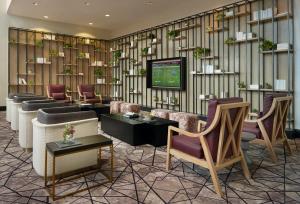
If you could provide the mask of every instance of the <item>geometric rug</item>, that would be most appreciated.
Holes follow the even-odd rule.
[[[166,155],[166,147],[161,147],[156,149],[153,166],[154,147],[147,145],[133,147],[112,137],[114,144],[114,178],[113,183],[108,183],[96,188],[53,202],[44,187],[44,179],[36,174],[32,166],[31,158],[32,154],[24,151],[19,145],[18,134],[11,130],[10,126],[5,119],[5,112],[0,112],[0,203],[100,203],[152,203],[156,204],[161,203],[300,203],[300,152],[296,146],[300,147],[300,140],[290,140],[293,152],[292,156],[285,153],[281,145],[276,150],[279,160],[276,164],[272,163],[267,151],[264,147],[251,144],[248,154],[253,162],[249,167],[252,179],[248,180],[244,178],[239,163],[218,173],[225,196],[221,198],[215,193],[208,170],[193,165],[193,164],[172,158],[172,169],[168,173],[165,169]],[[62,194],[101,182],[105,178],[99,172],[60,185],[56,190],[58,194]],[[103,157],[109,157],[109,148],[103,153]],[[108,170],[110,166],[103,166]]]

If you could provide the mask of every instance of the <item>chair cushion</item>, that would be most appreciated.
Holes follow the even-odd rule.
[[[94,93],[95,91],[95,86],[93,85],[79,85],[80,92],[83,94],[85,92],[89,92]]]
[[[200,143],[200,140],[197,136],[196,138],[190,137],[183,135],[177,135],[172,137],[172,148],[176,149],[192,156],[199,158],[204,158],[204,155],[202,147]]]
[[[95,98],[95,96],[94,92],[83,92],[83,95],[86,96],[87,99],[91,99]]]
[[[243,130],[241,131],[255,134],[258,139],[261,139],[262,138],[260,130],[257,124],[258,123],[250,122],[244,122]]]
[[[53,93],[64,93],[65,91],[65,85],[49,85],[48,88],[49,93],[51,97],[53,97]]]
[[[52,95],[53,99],[58,100],[64,100],[65,98],[65,93],[52,93]]]

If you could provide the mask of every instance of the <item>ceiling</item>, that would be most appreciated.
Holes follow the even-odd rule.
[[[119,35],[124,34],[170,21],[197,13],[229,3],[236,1],[237,0],[153,0],[11,0],[11,3],[8,9],[8,13],[12,15],[21,16],[52,21],[88,26],[99,28],[110,31],[115,35]],[[105,17],[106,13],[110,15],[110,17]],[[48,20],[43,17],[48,15]],[[34,5],[35,1],[38,5]],[[93,23],[93,25],[89,25],[89,23]]]

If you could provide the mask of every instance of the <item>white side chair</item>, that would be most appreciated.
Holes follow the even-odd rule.
[[[75,130],[74,138],[78,138],[98,134],[98,119],[94,113],[95,117],[87,119],[80,120],[54,124],[45,124],[38,121],[38,118],[34,118],[32,121],[33,125],[33,154],[32,159],[33,163],[33,167],[38,175],[44,176],[45,172],[45,151],[46,143],[63,140],[63,132],[66,124],[70,124],[74,126]],[[67,172],[74,170],[79,169],[97,164],[97,150],[91,150],[89,151],[81,152],[70,155],[61,156],[56,159],[56,173],[59,174]],[[47,168],[48,176],[52,176],[52,156],[48,153],[48,159]]]

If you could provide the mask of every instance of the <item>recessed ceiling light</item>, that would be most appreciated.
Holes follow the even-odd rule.
[[[147,5],[152,5],[153,4],[152,1],[145,1],[144,4]]]
[[[90,6],[90,2],[86,2],[84,3],[86,6]]]
[[[110,15],[108,14],[106,14],[105,17],[110,17]]]
[[[38,6],[38,2],[33,2],[34,7],[35,6]]]
[[[91,23],[90,21],[89,25],[93,25],[92,21]]]
[[[45,20],[46,19],[50,18],[48,16],[44,16]]]

